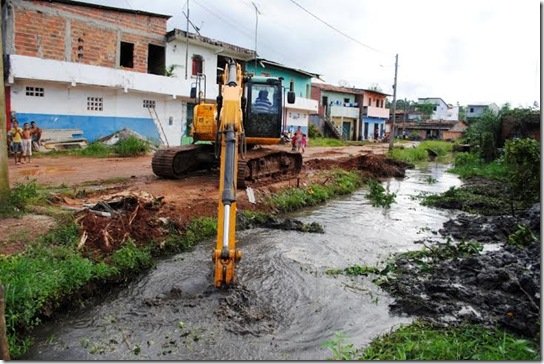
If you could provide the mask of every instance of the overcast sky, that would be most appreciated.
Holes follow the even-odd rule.
[[[415,100],[419,97],[441,97],[448,103],[465,105],[471,103],[494,102],[500,105],[508,102],[515,106],[530,106],[536,101],[540,102],[540,2],[536,0],[463,0],[447,1],[423,0],[294,0],[301,6],[355,40],[351,40],[323,24],[289,0],[252,0],[259,8],[257,49],[259,56],[291,66],[320,74],[326,83],[366,88],[376,84],[385,92],[392,94],[395,53],[399,54],[397,97]],[[253,49],[255,42],[255,9],[250,0],[189,0],[190,19],[199,28],[201,35]],[[186,0],[83,0],[88,2],[173,15],[168,24],[168,30],[175,28],[185,29]]]

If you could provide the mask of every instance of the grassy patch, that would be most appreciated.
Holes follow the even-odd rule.
[[[335,170],[330,173],[327,184],[313,184],[306,187],[284,190],[271,196],[268,201],[268,204],[281,212],[286,212],[293,211],[305,207],[313,206],[323,202],[337,195],[342,195],[354,192],[363,183],[358,173],[341,170]]]
[[[535,344],[527,340],[521,339],[498,329],[488,329],[478,326],[470,325],[448,328],[438,328],[421,322],[417,322],[375,339],[366,349],[354,353],[352,348],[347,347],[338,351],[348,351],[348,359],[355,360],[482,360],[486,361],[507,360],[540,360],[539,352]]]
[[[215,236],[217,232],[217,218],[201,217],[192,220],[187,226],[185,232],[182,234],[173,231],[166,240],[162,249],[171,252],[181,252],[186,251],[202,240]]]
[[[25,183],[18,183],[11,190],[7,202],[8,203],[0,204],[0,217],[14,217],[19,216],[28,209],[29,206],[43,203],[45,200],[45,194],[39,187],[35,180]]]
[[[463,179],[467,179],[473,177],[482,177],[494,180],[503,181],[507,174],[507,170],[504,164],[499,159],[489,163],[483,162],[478,156],[472,153],[459,153],[455,156],[454,167],[448,170],[448,172],[456,174]]]
[[[346,142],[340,139],[330,138],[320,137],[317,137],[309,139],[308,146],[313,147],[330,147],[347,146]]]
[[[373,180],[369,180],[367,184],[369,189],[369,191],[366,196],[372,203],[372,206],[379,207],[390,208],[391,204],[395,201],[396,195],[395,193],[387,193],[384,188],[379,181]]]
[[[393,159],[414,164],[427,161],[429,160],[429,151],[434,152],[439,160],[444,160],[451,151],[453,146],[451,143],[442,141],[424,141],[414,148],[400,148],[396,147],[388,153],[388,156]]]
[[[128,138],[121,140],[114,145],[114,150],[116,154],[122,157],[128,157],[144,155],[148,153],[151,148],[149,142],[145,141],[133,136],[129,136]]]
[[[95,157],[99,158],[108,157],[112,155],[114,151],[112,147],[100,142],[93,142],[83,149],[74,150],[69,154],[88,157]]]

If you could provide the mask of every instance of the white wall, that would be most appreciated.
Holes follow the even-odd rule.
[[[143,99],[155,100],[156,104],[155,108],[165,133],[171,145],[180,145],[181,133],[185,123],[186,104],[179,99],[174,99],[170,96],[151,93],[131,92],[126,93],[122,90],[111,88],[87,86],[82,85],[74,87],[68,84],[30,80],[20,80],[11,85],[11,110],[17,113],[25,113],[55,115],[137,118],[151,119],[148,109],[143,107]],[[87,110],[87,97],[103,97],[103,111],[98,111]],[[26,86],[35,87],[44,87],[44,97],[26,96]],[[169,125],[169,117],[172,117],[172,125]],[[157,123],[156,123],[159,134],[161,133]]]
[[[218,86],[216,82],[217,70],[217,53],[209,48],[189,43],[189,48],[187,64],[187,79],[185,79],[186,49],[186,42],[179,40],[174,40],[166,44],[166,67],[173,65],[177,65],[174,69],[174,77],[179,83],[183,89],[187,90],[187,95],[189,95],[191,84],[195,82],[196,77],[191,75],[192,71],[192,56],[197,55],[203,57],[203,72],[206,76],[206,98],[211,99],[215,99],[218,95]]]

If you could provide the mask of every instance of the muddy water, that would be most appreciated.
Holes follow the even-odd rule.
[[[225,292],[211,287],[211,242],[201,244],[193,251],[161,261],[155,269],[90,308],[69,312],[42,326],[36,333],[36,343],[25,359],[57,360],[74,359],[129,359],[225,360],[326,359],[330,353],[320,346],[337,332],[342,332],[359,348],[399,324],[409,322],[412,318],[395,316],[389,313],[388,305],[393,300],[366,277],[334,277],[324,274],[328,268],[342,268],[355,264],[375,264],[394,252],[419,248],[413,241],[434,235],[452,213],[423,207],[412,197],[422,192],[441,192],[461,182],[446,172],[444,166],[432,165],[424,169],[408,171],[405,180],[389,180],[383,184],[397,194],[396,202],[389,211],[372,207],[365,197],[364,190],[314,209],[299,213],[295,216],[305,222],[317,221],[324,226],[326,234],[307,234],[295,232],[260,229],[239,232],[239,239],[244,255],[238,269],[239,285]],[[438,181],[429,185],[429,176]]]

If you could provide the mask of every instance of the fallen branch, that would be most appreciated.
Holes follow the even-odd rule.
[[[133,213],[130,219],[129,218],[129,222],[128,225],[130,226],[135,218],[138,212],[140,205],[138,204]]]
[[[85,244],[87,240],[88,236],[87,232],[85,231],[83,231],[83,233],[80,239],[80,241],[77,247],[77,250],[80,250]]]

